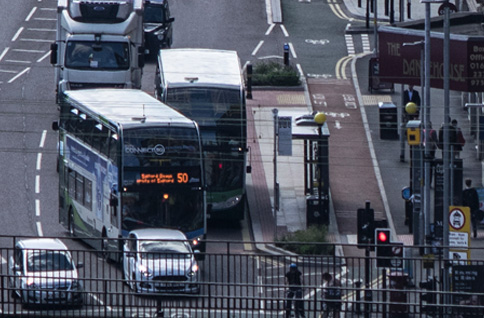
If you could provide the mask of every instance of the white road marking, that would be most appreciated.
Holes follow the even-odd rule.
[[[37,199],[35,201],[35,215],[38,217],[40,217],[41,214],[40,209],[40,201],[41,200]]]
[[[9,49],[9,47],[6,47],[0,55],[0,61],[1,61],[8,51]]]
[[[270,24],[265,34],[266,36],[270,34],[275,26],[275,24]]]
[[[14,42],[15,42],[20,35],[24,28],[22,27],[21,26],[13,37],[11,41]]]
[[[36,194],[40,193],[40,176],[38,175],[36,175],[35,180],[35,192]]]
[[[260,48],[261,48],[264,42],[265,41],[261,40],[256,47],[252,53],[252,56],[255,56]]]
[[[21,76],[29,71],[30,71],[30,69],[32,68],[28,67],[26,68],[15,76],[8,81],[9,85],[11,83]]]
[[[36,12],[37,8],[38,7],[33,7],[31,11],[28,16],[27,16],[25,20],[26,22],[30,20],[34,13]]]
[[[280,24],[280,27],[285,37],[289,37],[288,31],[287,30],[283,24]]]

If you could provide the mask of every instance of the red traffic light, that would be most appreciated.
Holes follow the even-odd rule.
[[[390,243],[390,229],[376,229],[376,243],[379,244],[385,244]]]

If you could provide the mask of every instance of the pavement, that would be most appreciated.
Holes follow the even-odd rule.
[[[273,109],[304,113],[309,113],[316,110],[311,99],[311,88],[318,83],[311,79],[303,79],[302,88],[292,89],[266,88],[262,89],[254,88],[251,99],[247,99],[248,125],[248,140],[252,173],[247,175],[247,191],[249,199],[249,210],[253,236],[259,250],[270,252],[276,249],[271,242],[286,233],[306,229],[306,197],[304,193],[304,167],[301,155],[277,156],[277,171],[274,171],[274,142]],[[399,141],[379,141],[378,130],[378,101],[391,101],[397,105],[401,104],[402,85],[396,85],[395,93],[370,95],[359,88],[367,86],[368,59],[364,56],[355,62],[355,79],[353,84],[361,113],[361,128],[368,144],[368,150],[358,154],[359,160],[370,162],[367,166],[375,169],[366,169],[359,178],[364,180],[368,176],[369,181],[364,183],[365,194],[377,213],[383,213],[382,217],[387,219],[392,229],[398,228],[400,234],[397,239],[407,245],[413,244],[413,236],[403,229],[402,217],[394,219],[391,211],[403,209],[404,203],[399,193],[402,187],[397,189],[391,184],[392,174],[405,176],[408,183],[409,163],[399,161],[400,147]],[[348,195],[344,181],[347,185],[352,181],[345,179],[345,172],[330,173],[330,209],[329,240],[338,243],[356,243],[356,227],[354,223],[356,216],[356,209],[364,207],[364,202],[361,197]],[[473,139],[468,130],[463,129],[467,142],[461,156],[464,162],[464,179],[472,178],[474,186],[482,186],[482,166],[475,153]],[[401,16],[398,5],[395,9],[395,21],[401,18],[409,21],[407,8],[411,8],[411,20],[425,19],[425,11],[420,0],[410,0],[410,6],[405,6]],[[469,127],[467,113],[463,110],[461,97],[452,91],[451,102],[451,117],[458,119],[461,127]],[[355,18],[354,23],[361,25],[366,15],[365,4],[358,6],[358,0],[344,0],[347,14]],[[274,172],[276,172],[280,190],[280,207],[276,214],[274,207]],[[431,105],[442,105],[443,97],[443,90],[431,89]],[[341,158],[346,153],[338,153],[344,147],[332,147],[332,136],[329,136],[330,157]],[[478,239],[472,239],[471,246],[484,247],[484,229],[480,228]],[[479,5],[473,0],[458,5],[469,11],[479,11]],[[441,124],[444,112],[440,108],[432,112],[432,121]],[[380,24],[388,24],[389,18],[382,9],[377,13]],[[293,154],[302,153],[302,142],[293,140]],[[431,17],[438,16],[437,5],[431,5]],[[379,8],[383,8],[385,0],[377,0]],[[379,168],[380,164],[391,166],[391,169]],[[277,14],[281,14],[281,7],[274,9]],[[338,186],[336,180],[343,180],[342,186]],[[273,7],[280,2],[272,0]],[[338,254],[345,254],[344,250],[340,249]],[[351,229],[346,228],[349,223]]]

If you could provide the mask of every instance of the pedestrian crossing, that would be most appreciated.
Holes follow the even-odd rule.
[[[369,36],[368,34],[345,34],[345,39],[347,51],[348,55],[353,56],[357,54],[357,52],[360,53],[371,53],[372,51]]]

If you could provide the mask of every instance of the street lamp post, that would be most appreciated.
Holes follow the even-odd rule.
[[[326,114],[322,113],[323,112],[319,112],[314,115],[314,120],[318,127],[318,140],[317,142],[318,146],[317,150],[318,158],[318,209],[321,219],[324,219],[322,214],[323,210],[322,199],[322,181],[323,177],[322,173],[323,167],[323,157],[322,152],[323,148],[322,141],[322,127],[326,121]]]

